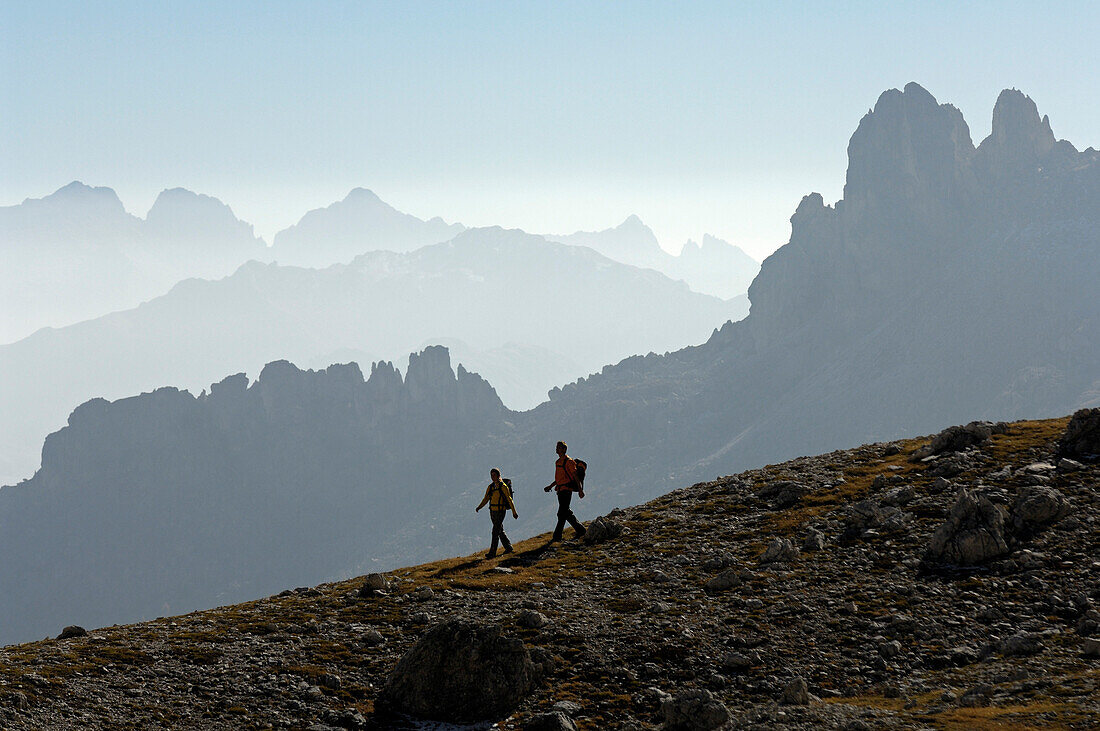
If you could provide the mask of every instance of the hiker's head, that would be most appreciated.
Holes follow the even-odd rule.
[[[496,468],[492,468],[490,472],[491,479],[495,482],[499,480],[501,472]]]
[[[567,444],[563,441],[558,441],[556,445],[556,450],[557,454],[561,455],[565,455],[567,452]]]

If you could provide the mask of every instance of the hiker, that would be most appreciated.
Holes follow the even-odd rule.
[[[499,469],[493,468],[490,472],[492,482],[487,487],[484,498],[474,511],[477,512],[489,502],[490,508],[490,515],[493,527],[492,532],[491,547],[486,557],[491,559],[496,556],[498,541],[503,545],[503,554],[513,553],[512,546],[504,530],[503,524],[507,509],[511,509],[514,519],[518,519],[518,514],[514,505],[510,480],[506,478],[502,480]]]
[[[582,537],[588,531],[576,518],[570,507],[573,491],[577,492],[580,498],[584,498],[583,482],[578,479],[578,470],[576,461],[567,455],[567,445],[562,441],[558,441],[556,447],[558,458],[555,463],[555,477],[554,482],[544,488],[545,493],[556,489],[559,506],[557,514],[557,523],[551,541],[561,541],[564,526],[567,521],[574,529],[576,538]]]

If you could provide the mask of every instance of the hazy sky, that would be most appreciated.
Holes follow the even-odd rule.
[[[74,179],[115,188],[130,211],[143,216],[161,188],[180,186],[217,196],[268,239],[307,210],[341,198],[354,186],[368,187],[403,211],[476,225],[500,224],[543,233],[605,228],[637,212],[670,250],[707,231],[738,244],[759,259],[786,241],[789,217],[803,194],[819,190],[830,202],[841,195],[848,137],[882,90],[915,81],[962,110],[977,141],[988,133],[993,102],[1002,87],[1022,88],[1051,119],[1055,134],[1082,147],[1100,146],[1100,9],[1088,2],[741,3],[571,2],[203,2],[61,3],[0,0],[0,206],[44,195]]]

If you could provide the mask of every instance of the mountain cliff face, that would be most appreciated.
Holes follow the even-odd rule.
[[[184,277],[222,277],[250,258],[263,258],[266,248],[263,241],[253,235],[252,226],[237,219],[228,207],[212,197],[197,195],[179,188],[162,192],[145,220],[127,213],[113,190],[74,182],[43,198],[29,199],[16,206],[0,207],[0,270],[18,272],[0,291],[0,343],[12,342],[42,327],[65,325],[129,307],[161,294]]]
[[[455,375],[444,348],[430,348],[410,358],[405,379],[388,363],[377,363],[367,380],[356,365],[333,366],[321,372],[301,371],[285,361],[268,364],[252,386],[243,374],[228,377],[198,397],[171,387],[112,403],[93,399],[74,411],[66,427],[45,440],[42,468],[32,481],[0,490],[0,548],[3,552],[0,643],[29,638],[65,617],[76,596],[90,625],[155,616],[244,599],[322,577],[349,576],[407,553],[402,536],[418,521],[430,521],[433,507],[487,472],[468,447],[502,424],[505,408],[486,381],[460,367]],[[416,553],[433,556],[430,541]]]
[[[792,240],[766,260],[750,289],[751,311],[747,319],[724,327],[705,345],[661,357],[629,359],[590,378],[543,407],[547,433],[568,429],[592,451],[616,461],[610,472],[626,483],[653,478],[655,465],[679,465],[682,480],[797,454],[824,451],[846,442],[897,437],[966,417],[1011,418],[1064,412],[1095,403],[1100,371],[1100,302],[1093,283],[1100,280],[1100,154],[1091,148],[1079,153],[1067,142],[1049,143],[1048,126],[1020,92],[1006,90],[998,101],[991,138],[975,148],[958,110],[938,103],[923,89],[912,83],[902,91],[887,91],[861,122],[849,145],[850,164],[844,199],[828,207],[817,193],[805,197],[792,218]]]
[[[342,200],[327,207],[310,211],[296,224],[276,234],[273,244],[273,258],[283,264],[316,267],[348,262],[358,255],[377,250],[404,252],[449,240],[466,229],[461,223],[447,224],[439,216],[426,221],[399,211],[384,202],[370,190],[355,188]]]

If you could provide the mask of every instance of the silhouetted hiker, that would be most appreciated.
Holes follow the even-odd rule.
[[[493,529],[490,549],[486,558],[492,558],[496,556],[498,541],[503,545],[505,555],[512,552],[513,548],[503,528],[503,523],[507,509],[511,509],[514,519],[518,519],[518,514],[515,508],[512,494],[511,481],[505,477],[502,481],[499,469],[493,468],[490,472],[492,481],[487,488],[483,500],[474,511],[477,512],[488,503],[490,504],[490,513]]]
[[[583,483],[578,478],[578,469],[576,461],[567,455],[567,445],[560,440],[556,446],[557,459],[555,465],[555,481],[543,489],[545,491],[556,490],[559,504],[556,527],[551,541],[562,541],[562,534],[566,521],[574,528],[576,539],[581,537],[588,531],[576,518],[570,507],[573,491],[577,492],[580,498],[584,498]]]

